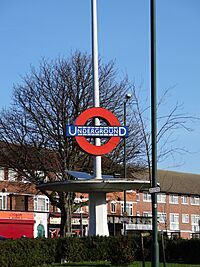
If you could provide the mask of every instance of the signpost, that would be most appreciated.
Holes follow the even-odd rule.
[[[151,194],[155,193],[159,193],[160,192],[160,188],[158,185],[157,187],[153,187],[149,188],[149,193]]]
[[[95,156],[106,154],[110,152],[118,145],[120,141],[120,137],[125,138],[128,136],[128,126],[121,126],[119,121],[113,113],[106,109],[98,107],[93,107],[95,108],[90,108],[86,110],[82,113],[79,116],[76,120],[75,125],[66,125],[66,132],[67,136],[71,137],[75,137],[77,142],[82,149],[86,152],[91,155],[97,155]],[[106,143],[101,146],[93,145],[86,138],[88,137],[101,138],[108,137],[110,138],[107,143]],[[107,126],[88,126],[84,125],[90,120],[95,118],[102,119],[109,125]]]
[[[119,121],[113,113],[106,109],[100,107],[98,72],[98,55],[97,32],[97,23],[96,0],[91,0],[92,12],[92,47],[93,93],[94,107],[83,111],[78,117],[73,125],[68,125],[66,128],[67,136],[74,137],[81,148],[83,150],[91,155],[94,155],[94,175],[86,179],[78,179],[77,175],[70,174],[72,171],[67,172],[77,179],[71,179],[61,182],[45,183],[38,186],[39,189],[51,190],[59,192],[81,192],[89,194],[89,228],[88,235],[91,236],[97,235],[108,236],[109,234],[107,220],[107,211],[106,192],[120,192],[124,190],[138,189],[145,184],[149,188],[149,182],[145,181],[123,179],[123,180],[112,178],[113,179],[106,178],[102,176],[101,160],[101,156],[110,152],[119,144],[121,137],[126,138],[128,135],[128,128],[126,126],[121,126]],[[108,142],[101,144],[100,138],[108,138]],[[88,127],[87,122],[90,120],[94,121],[94,125]],[[105,126],[100,124],[100,119],[104,121],[107,125]],[[95,142],[91,143],[87,139],[93,138]]]

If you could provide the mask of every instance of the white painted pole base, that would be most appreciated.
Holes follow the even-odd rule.
[[[88,235],[91,236],[98,236],[96,235],[105,236],[109,236],[108,226],[107,221],[107,212],[106,193],[104,192],[95,192],[89,194],[89,230]]]

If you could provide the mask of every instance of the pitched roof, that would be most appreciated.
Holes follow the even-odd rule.
[[[158,175],[158,181],[160,184],[161,192],[171,193],[182,194],[196,195],[200,195],[200,175],[198,174],[187,173],[171,171],[162,170],[158,170],[157,177]],[[149,179],[147,173],[143,173],[141,176],[141,173],[139,179],[147,180]]]
[[[165,192],[174,193],[187,194],[196,195],[200,195],[200,175],[196,174],[177,172],[173,171],[169,171],[159,170],[158,173],[158,180],[160,184],[161,190],[161,191]]]

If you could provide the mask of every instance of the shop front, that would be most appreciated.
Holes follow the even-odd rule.
[[[83,236],[87,235],[88,221],[88,215],[82,214],[74,214],[73,218],[72,219],[72,234],[78,236]],[[60,226],[61,221],[60,214],[50,214],[48,226],[48,233],[49,237],[53,238],[59,236]]]
[[[24,237],[33,238],[34,236],[34,225],[35,221],[34,218],[34,214],[31,212],[15,212],[7,211],[3,211],[1,212],[0,213],[0,236],[3,236],[7,238],[12,238],[14,239]]]

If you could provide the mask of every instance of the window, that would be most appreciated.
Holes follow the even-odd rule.
[[[7,194],[3,193],[0,193],[0,210],[6,210],[7,208]]]
[[[35,171],[35,176],[38,178],[43,178],[44,180],[45,173],[44,175],[44,171]]]
[[[12,170],[14,169],[9,169],[8,172],[8,180],[11,181],[17,181],[17,176],[18,176],[16,171]]]
[[[4,169],[0,169],[0,181],[4,180]]]
[[[79,206],[74,212],[75,213],[81,213],[82,211],[82,207]],[[77,204],[81,202],[80,199],[76,198],[75,197],[74,202]]]
[[[133,214],[133,203],[129,202],[127,202],[126,205],[126,211],[128,216],[132,216]],[[124,212],[124,204],[125,203],[121,202],[121,212],[122,216]]]
[[[21,182],[26,183],[31,183],[31,177],[29,181],[29,177],[31,176],[29,172],[28,171],[24,169],[20,175],[20,177],[19,177]]]
[[[45,196],[37,196],[35,197],[34,198],[34,210],[37,211],[45,211],[45,212],[49,211],[49,199]]]
[[[152,217],[152,213],[150,212],[143,212],[143,216],[146,217]]]
[[[182,214],[182,223],[189,223],[189,214]]]
[[[150,194],[146,192],[144,192],[143,195],[143,201],[146,202],[151,202],[151,194]]]
[[[173,195],[173,194],[169,196],[169,203],[174,204],[178,204],[178,195]]]
[[[110,203],[110,207],[111,213],[116,213],[116,202],[111,201],[113,202]]]
[[[179,230],[179,214],[171,213],[170,214],[170,230]]]
[[[182,204],[188,204],[188,200],[187,196],[181,196]]]
[[[166,213],[164,213],[158,212],[158,219],[159,223],[166,223],[167,217],[166,218]]]
[[[136,201],[140,201],[140,194],[138,193],[136,193]]]
[[[199,232],[200,230],[200,215],[192,214],[191,217],[192,231],[193,232]]]
[[[191,196],[190,199],[190,204],[193,205],[199,205],[199,197],[197,196]]]
[[[166,203],[166,194],[162,193],[158,194],[157,195],[157,202],[160,203]]]

